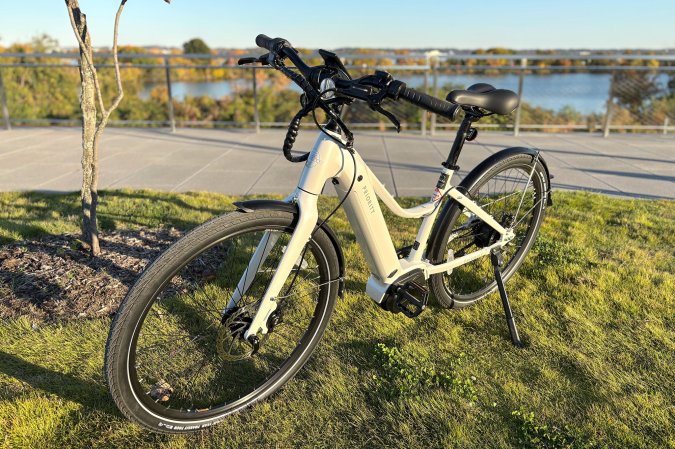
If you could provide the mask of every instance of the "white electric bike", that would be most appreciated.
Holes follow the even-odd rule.
[[[475,168],[457,187],[450,184],[464,142],[476,138],[475,122],[488,114],[510,114],[518,105],[517,94],[481,83],[449,94],[446,102],[409,88],[384,71],[353,80],[336,54],[320,50],[325,64],[309,68],[286,40],[259,36],[255,42],[270,52],[258,58],[243,58],[239,64],[259,62],[279,70],[303,88],[302,109],[292,120],[282,151],[290,162],[306,162],[297,188],[285,201],[257,200],[235,203],[237,210],[207,222],[181,238],[145,269],[123,302],[113,321],[106,348],[106,377],[115,402],[127,417],[154,431],[170,433],[193,431],[208,427],[276,392],[304,365],[322,337],[338,297],[343,294],[346,264],[337,237],[326,222],[342,205],[372,274],[364,287],[370,297],[385,310],[414,318],[426,308],[430,291],[440,307],[458,308],[470,305],[499,288],[513,343],[520,344],[503,283],[515,273],[532,246],[551,198],[548,168],[537,150],[513,147],[494,154]],[[380,105],[384,99],[407,101],[429,111],[451,119],[463,112],[462,122],[429,202],[409,209],[401,208],[355,150],[353,136],[341,118],[341,110],[353,101],[364,101],[398,125],[397,119]],[[421,225],[412,245],[395,249],[377,199],[402,218],[421,219]],[[311,114],[321,131],[311,152],[296,157],[290,153],[303,117]],[[339,205],[323,221],[318,216],[317,201],[327,181],[332,181],[339,199]],[[317,108],[325,112],[326,124],[320,126],[314,113]],[[295,71],[284,65],[287,58],[295,65]]]

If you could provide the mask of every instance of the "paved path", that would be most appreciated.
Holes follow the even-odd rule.
[[[285,162],[280,150],[284,135],[283,130],[265,130],[258,134],[245,130],[181,130],[176,134],[154,129],[111,129],[106,131],[101,149],[101,189],[128,187],[157,189],[168,191],[210,191],[231,194],[288,193],[295,187],[302,165]],[[552,184],[555,189],[581,189],[622,196],[653,198],[675,198],[675,135],[615,135],[603,140],[602,136],[583,134],[550,134],[526,133],[517,138],[505,133],[482,132],[476,141],[467,144],[459,162],[462,175],[489,155],[509,146],[540,147],[554,177]],[[0,131],[0,191],[29,190],[61,192],[78,190],[81,182],[80,165],[79,129],[57,127]],[[405,134],[363,132],[357,134],[356,148],[392,193],[400,196],[429,194],[436,182],[440,162],[444,160],[449,149],[452,135],[447,133],[433,137]],[[301,132],[296,149],[309,149],[315,136],[314,131]]]

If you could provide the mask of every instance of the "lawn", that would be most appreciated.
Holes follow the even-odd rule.
[[[123,419],[108,394],[102,378],[103,351],[110,321],[108,317],[36,325],[25,317],[0,323],[0,446],[6,448],[190,447],[211,448],[257,447],[478,448],[675,448],[675,202],[628,200],[593,194],[556,192],[538,241],[519,273],[508,284],[515,316],[529,346],[521,351],[510,344],[498,296],[491,295],[472,308],[457,312],[432,307],[414,320],[380,310],[363,291],[368,269],[341,211],[330,222],[342,241],[347,263],[347,294],[339,303],[324,339],[307,366],[279,394],[203,433],[185,436],[155,436]],[[186,231],[212,216],[232,210],[233,197],[211,194],[176,194],[123,190],[102,193],[99,211],[105,246],[105,230],[169,225]],[[78,232],[78,196],[0,192],[0,245],[52,233]],[[386,215],[397,246],[410,242],[415,222]],[[320,207],[325,215],[336,202],[328,197]]]

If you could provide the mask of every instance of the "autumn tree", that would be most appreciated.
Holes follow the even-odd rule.
[[[100,250],[96,210],[98,202],[99,158],[99,148],[102,135],[112,113],[119,105],[124,95],[118,58],[118,34],[120,18],[127,0],[121,0],[115,19],[113,35],[113,58],[117,93],[110,105],[106,107],[94,61],[93,48],[85,13],[81,11],[78,0],[65,0],[71,25],[79,45],[81,90],[80,99],[80,104],[82,112],[82,144],[83,152],[82,159],[83,179],[81,192],[82,222],[82,240],[88,247],[92,255],[100,255]],[[168,4],[171,0],[163,0]]]
[[[625,108],[638,117],[642,117],[647,114],[651,106],[650,101],[654,99],[661,91],[657,74],[639,70],[621,70],[614,73],[611,88],[611,94],[616,100],[619,105]]]
[[[188,41],[183,44],[184,54],[194,55],[195,54],[210,54],[211,50],[209,46],[200,38],[195,38]]]
[[[194,55],[211,54],[211,49],[202,39],[198,38],[193,38],[183,44],[184,55]],[[204,65],[208,65],[211,63],[211,59],[207,58],[206,59],[198,58],[191,61],[197,64]],[[197,73],[200,73],[200,77],[205,77],[206,79],[210,79],[210,72],[205,69],[203,70],[198,70]]]

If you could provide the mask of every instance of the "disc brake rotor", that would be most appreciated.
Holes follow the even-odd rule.
[[[218,332],[216,343],[216,349],[219,356],[222,360],[230,362],[237,361],[250,358],[258,349],[243,337],[248,329],[253,319],[252,318],[255,314],[255,306],[258,305],[254,303],[228,311]],[[263,335],[259,344],[264,343],[268,335]]]

